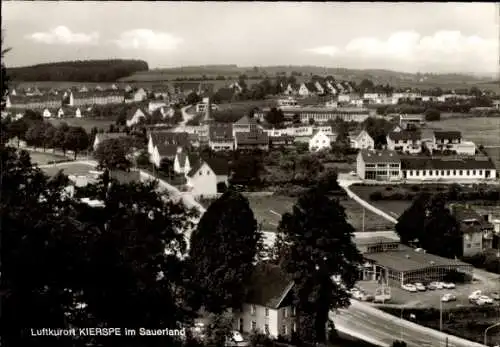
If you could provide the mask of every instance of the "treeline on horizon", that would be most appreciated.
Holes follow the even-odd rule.
[[[148,63],[142,60],[122,59],[113,59],[111,60],[103,60],[67,61],[33,65],[32,66],[8,68],[8,73],[11,80],[20,81],[59,81],[82,82],[114,82],[121,78],[128,76],[136,72],[149,70]]]

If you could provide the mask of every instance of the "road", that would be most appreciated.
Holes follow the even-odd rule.
[[[183,119],[173,130],[175,132],[182,132],[185,130],[186,124],[189,120],[193,119],[196,115],[195,114],[187,113],[187,109],[191,107],[191,105],[189,105],[181,108],[181,111]]]
[[[459,338],[454,336],[443,334],[438,331],[424,327],[388,314],[362,303],[353,300],[351,306],[347,309],[340,310],[336,313],[331,313],[330,317],[332,318],[338,331],[348,334],[353,331],[358,337],[380,346],[391,346],[394,340],[403,339],[409,347],[442,347],[446,346],[445,342],[448,335],[448,347],[479,347],[484,345]]]

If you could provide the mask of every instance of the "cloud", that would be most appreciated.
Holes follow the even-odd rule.
[[[403,31],[393,33],[385,40],[373,37],[362,37],[351,40],[344,47],[328,46],[323,46],[305,50],[311,53],[338,58],[351,58],[364,60],[397,62],[422,66],[443,66],[458,69],[468,69],[474,66],[483,68],[489,71],[498,70],[499,39],[487,39],[476,36],[465,36],[459,31],[439,31],[430,36],[422,36],[414,31]]]
[[[99,39],[99,32],[93,32],[88,34],[84,33],[73,33],[70,29],[65,26],[59,26],[47,32],[36,32],[26,36],[26,38],[34,41],[39,43],[48,44],[63,44],[67,45],[74,44],[85,44],[90,45],[97,44]]]
[[[182,44],[183,39],[172,34],[164,32],[155,32],[149,29],[136,29],[134,30],[126,31],[120,35],[120,38],[114,41],[119,47],[126,49],[139,49],[163,51],[175,50],[181,42]]]

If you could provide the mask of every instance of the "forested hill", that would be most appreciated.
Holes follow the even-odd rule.
[[[119,59],[115,60],[97,60],[75,61],[70,61],[41,64],[24,67],[7,68],[11,80],[20,81],[60,81],[83,82],[114,82],[120,78],[128,76],[136,72],[149,70],[147,62],[140,60],[124,60]]]

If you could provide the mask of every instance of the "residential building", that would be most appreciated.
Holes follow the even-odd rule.
[[[318,131],[317,133],[313,135],[311,139],[309,141],[309,151],[312,152],[317,152],[319,151],[331,149],[331,141],[329,137],[323,132]]]
[[[314,86],[316,89],[318,94],[320,95],[324,95],[326,92],[326,85],[321,85],[323,84],[318,81],[316,81],[315,83],[314,81]]]
[[[485,156],[468,157],[452,156],[443,156],[439,157],[405,157],[401,159],[401,167],[403,176],[406,180],[417,181],[446,181],[459,182],[463,181],[476,182],[480,180],[484,180],[488,181],[496,179],[496,169],[491,159]]]
[[[190,145],[189,142],[188,133],[184,132],[160,131],[150,131],[148,135],[148,152],[150,155],[150,159],[158,168],[162,158],[168,158],[173,160],[178,148],[189,149]],[[154,149],[157,147],[161,150],[159,151]]]
[[[161,100],[153,100],[149,102],[148,107],[148,112],[151,114],[158,109],[160,109],[164,107],[167,107],[167,103],[165,101]]]
[[[333,85],[335,85],[335,82],[333,81],[328,81],[327,79],[326,84],[326,86],[330,94],[335,95],[339,94],[337,88]]]
[[[402,152],[412,154],[420,153],[422,150],[422,136],[420,131],[416,130],[403,130],[396,132],[391,132],[386,136],[387,144],[387,149],[389,150]]]
[[[402,178],[400,157],[397,152],[386,150],[368,150],[362,149],[357,156],[357,175],[362,179],[366,180],[389,181],[397,181]]]
[[[7,95],[5,102],[6,109],[26,109],[39,110],[47,108],[50,109],[54,109],[60,107],[62,104],[62,100],[60,96],[47,94],[47,95],[20,96],[14,95]]]
[[[186,177],[187,181],[186,186],[189,187],[191,194],[197,197],[213,197],[217,196],[217,188],[218,184],[223,183],[228,187],[229,166],[227,160],[220,158],[204,158],[196,163],[187,174]]]
[[[45,118],[49,118],[52,117],[52,112],[48,109],[44,109],[43,114],[42,112],[42,116]]]
[[[126,133],[97,133],[95,137],[93,145],[93,150],[95,151],[101,143],[107,140],[121,138],[126,137],[129,135]]]
[[[203,102],[196,104],[196,112],[198,113],[202,113],[206,112],[208,104],[207,102]],[[211,103],[211,109],[214,110],[218,110],[218,106],[215,104]]]
[[[313,82],[306,82],[301,84],[298,93],[299,95],[305,97],[315,95],[317,92],[317,90]]]
[[[144,111],[143,110],[139,108],[134,108],[136,109],[131,109],[127,114],[126,122],[126,126],[129,127],[136,125],[146,120],[146,115]]]
[[[269,137],[267,133],[263,132],[259,129],[253,129],[248,132],[244,132],[240,131],[236,132],[234,138],[234,150],[256,150],[269,151]]]
[[[289,147],[294,146],[295,139],[291,136],[287,135],[282,135],[278,136],[269,136],[269,147],[272,148],[285,147]]]
[[[241,311],[234,311],[234,329],[244,333],[251,333],[255,331],[265,334],[272,338],[276,338],[279,336],[290,337],[292,332],[296,331],[296,313],[292,298],[293,282],[278,266],[266,262],[262,262],[256,265],[249,282],[248,295],[242,307]]]
[[[63,97],[67,102],[68,105],[77,107],[80,106],[101,105],[110,104],[119,104],[124,102],[125,98],[123,92],[118,90],[111,90],[101,91],[97,90],[95,91],[86,91],[88,92],[73,91],[65,92]]]
[[[208,144],[210,148],[214,151],[234,150],[234,139],[232,125],[231,123],[214,123],[209,124],[209,135]]]
[[[135,102],[139,102],[143,101],[147,99],[147,93],[143,88],[139,88],[138,90],[133,93],[133,101]]]
[[[450,210],[452,214],[460,224],[460,229],[463,235],[463,256],[473,256],[482,253],[484,250],[492,248],[492,243],[494,231],[494,226],[473,209],[466,205],[450,204]]]
[[[288,95],[297,95],[299,90],[300,86],[296,84],[293,84],[289,83],[285,89],[283,93],[283,94]]]
[[[375,144],[373,139],[368,133],[366,130],[362,130],[357,136],[352,139],[351,140],[351,146],[352,148],[361,149],[373,149],[375,148]]]
[[[410,127],[414,126],[418,127],[424,124],[425,124],[425,119],[424,115],[420,114],[401,114],[400,116],[400,120],[399,125],[400,125],[402,129],[408,129],[410,124]]]
[[[176,153],[173,166],[173,169],[175,173],[181,174],[185,175],[189,173],[193,167],[197,165],[200,160],[199,154],[187,152],[182,150]]]
[[[468,155],[472,156],[476,154],[476,146],[474,142],[468,141],[464,141],[462,138],[461,132],[457,131],[434,131],[433,135],[432,142],[429,146],[432,153],[437,152],[443,152],[445,151],[454,152],[457,154]]]
[[[277,102],[277,107],[281,109],[281,108],[294,107],[300,107],[300,106],[297,101],[297,100],[291,97],[290,97],[286,99],[279,99]]]
[[[301,123],[308,124],[312,118],[315,124],[327,123],[329,121],[337,119],[341,119],[347,122],[353,121],[361,123],[370,116],[370,112],[367,108],[353,107],[339,107],[335,108],[317,107],[299,107],[301,108],[285,109],[282,110],[286,120],[290,122],[293,120],[295,114],[299,115]],[[255,117],[263,121],[265,116],[266,110],[255,112]]]
[[[150,156],[150,161],[156,166],[154,167],[160,168],[162,164],[165,160],[172,162],[175,160],[175,156],[179,153],[183,151],[183,147],[173,144],[159,143],[161,144],[155,145]]]

